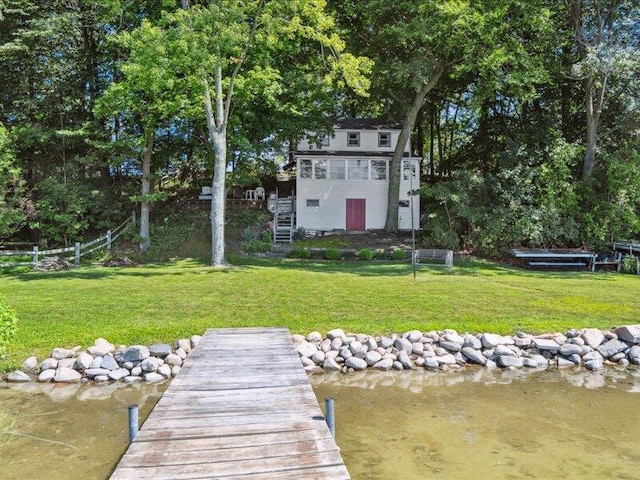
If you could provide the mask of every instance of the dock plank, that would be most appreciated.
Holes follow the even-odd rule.
[[[251,480],[274,479],[324,479],[341,480],[350,478],[336,444],[329,431],[287,329],[248,328],[208,330],[187,360],[150,415],[111,476],[111,480],[178,479],[236,479]],[[238,361],[239,351],[248,361]]]

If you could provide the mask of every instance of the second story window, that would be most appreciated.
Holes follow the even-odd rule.
[[[378,134],[378,146],[381,147],[391,147],[391,133],[385,132],[381,132],[379,133]]]
[[[360,133],[358,132],[348,132],[347,135],[347,146],[352,147],[359,147],[360,145]]]

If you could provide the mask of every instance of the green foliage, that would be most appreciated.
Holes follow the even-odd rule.
[[[12,339],[16,332],[18,319],[15,311],[11,309],[4,298],[0,296],[0,359],[4,358],[6,354],[6,349],[8,342]]]
[[[31,201],[25,197],[25,182],[21,174],[21,170],[18,166],[16,157],[10,142],[8,133],[4,126],[0,122],[0,238],[7,237],[11,235],[25,224],[25,222],[32,214]]]
[[[373,260],[374,256],[373,252],[371,250],[367,249],[362,249],[357,252],[357,256],[360,260],[365,261],[369,261]]]
[[[622,271],[625,273],[630,273],[637,274],[637,261],[636,257],[632,255],[627,254],[622,257]]]
[[[272,245],[271,241],[251,240],[251,241],[243,243],[244,250],[246,254],[261,253],[266,253],[271,251]]]
[[[235,228],[244,228],[249,227],[254,228],[260,225],[266,225],[270,218],[270,215],[266,212],[258,210],[246,208],[231,208],[227,210],[226,222],[228,226]]]
[[[329,248],[327,249],[326,249],[324,257],[328,260],[340,260],[341,256],[340,251],[337,249],[333,248]]]
[[[310,259],[311,257],[311,253],[309,249],[305,247],[296,247],[298,248],[293,248],[287,252],[287,257],[291,258],[302,259]]]
[[[396,249],[392,251],[391,255],[391,259],[397,261],[403,260],[407,259],[407,254],[404,250],[400,249]]]
[[[206,235],[208,224],[206,217],[200,212],[178,211],[171,211],[165,212],[161,211],[153,212],[150,228],[151,238],[155,239],[150,248],[144,256],[144,260],[149,261],[166,261],[173,258],[180,257],[185,247],[193,238],[200,237],[208,238]]]

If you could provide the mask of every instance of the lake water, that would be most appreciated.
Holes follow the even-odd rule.
[[[454,479],[605,478],[640,479],[640,371],[610,369],[600,373],[567,370],[539,372],[468,369],[461,373],[433,373],[424,371],[323,375],[310,377],[322,406],[326,397],[335,397],[337,441],[353,479]],[[13,434],[0,435],[0,479],[106,479],[127,447],[127,407],[136,402],[140,407],[140,417],[145,418],[158,400],[167,384],[145,385],[60,386],[32,385],[0,389],[0,431],[10,430]]]

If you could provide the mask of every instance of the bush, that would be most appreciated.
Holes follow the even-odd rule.
[[[247,254],[258,253],[265,253],[271,251],[272,246],[271,241],[266,242],[258,240],[252,240],[244,243],[244,249]]]
[[[0,358],[4,358],[6,354],[6,345],[15,334],[17,327],[17,320],[16,312],[10,308],[4,299],[0,296]]]
[[[328,260],[340,260],[341,256],[339,250],[334,248],[330,248],[325,251],[325,258]]]
[[[405,251],[401,249],[395,249],[391,254],[391,259],[394,260],[404,260],[408,257]]]
[[[290,258],[305,259],[309,259],[311,258],[311,254],[308,248],[294,248],[289,251],[287,255]]]
[[[622,271],[626,273],[636,273],[636,260],[635,256],[627,254],[623,256],[622,261]]]
[[[362,249],[357,253],[357,257],[361,260],[366,261],[370,261],[373,259],[374,255],[372,251],[368,249]]]

